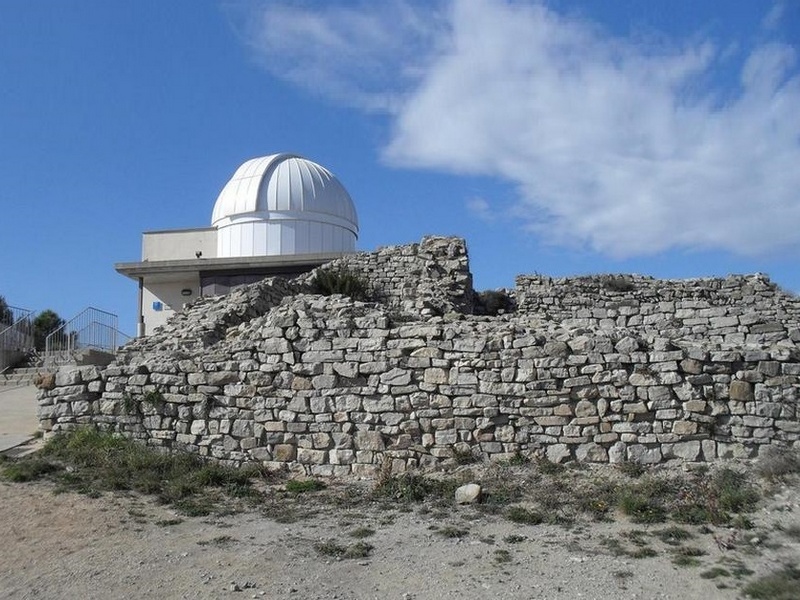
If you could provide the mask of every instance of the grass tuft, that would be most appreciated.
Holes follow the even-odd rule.
[[[197,456],[186,454],[165,454],[122,437],[90,428],[84,428],[50,438],[36,457],[22,459],[8,465],[4,470],[4,474],[16,481],[28,481],[45,477],[55,480],[59,491],[74,491],[94,497],[105,491],[133,491],[156,496],[161,503],[172,505],[184,514],[204,516],[212,513],[223,498],[243,498],[257,495],[250,482],[261,472],[251,468],[235,469],[205,462]]]
[[[541,513],[518,506],[512,506],[505,513],[506,518],[515,523],[531,525],[537,525],[544,522],[544,518]]]
[[[61,467],[46,460],[35,458],[13,462],[9,461],[2,471],[3,477],[12,482],[27,482],[39,479],[44,476],[61,470]]]
[[[307,479],[303,480],[293,480],[287,481],[285,487],[288,492],[298,494],[319,491],[325,489],[326,487],[325,483],[319,480],[313,479]]]
[[[316,551],[321,555],[326,556],[330,556],[341,559],[348,559],[363,558],[369,556],[374,547],[370,544],[363,542],[359,542],[349,545],[343,545],[334,540],[327,540],[315,544]]]
[[[349,532],[350,537],[361,539],[365,538],[370,537],[375,534],[375,530],[371,528],[367,527],[359,527]]]
[[[797,600],[800,587],[800,569],[793,566],[787,566],[780,570],[771,574],[762,577],[746,585],[743,591],[747,595],[756,600]]]
[[[382,475],[378,481],[372,493],[373,497],[380,499],[387,499],[405,502],[420,502],[429,498],[452,499],[459,484],[455,479],[436,479],[413,473],[404,473],[397,475]]]
[[[756,468],[758,473],[764,478],[772,480],[780,480],[789,475],[800,473],[800,450],[796,449],[769,447],[763,453],[759,455]]]

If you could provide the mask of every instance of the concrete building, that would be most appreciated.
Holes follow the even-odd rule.
[[[296,155],[277,154],[249,160],[240,166],[219,194],[213,209],[210,227],[143,232],[141,262],[117,263],[114,269],[139,283],[137,335],[147,335],[197,296],[224,294],[237,285],[254,282],[273,275],[290,276],[300,274],[354,250],[358,232],[358,221],[355,207],[348,193],[335,176],[322,166]]]

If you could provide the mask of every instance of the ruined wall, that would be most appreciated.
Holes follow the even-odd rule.
[[[467,258],[462,241],[428,237],[438,252],[426,251],[426,243],[351,257],[361,269],[386,269],[372,276],[394,300],[384,304],[354,302],[341,296],[324,297],[294,293],[305,284],[277,279],[246,287],[225,298],[203,299],[153,336],[128,345],[107,369],[84,368],[59,371],[53,388],[40,393],[40,423],[45,432],[62,431],[83,424],[96,424],[161,447],[189,451],[237,464],[249,461],[289,465],[314,475],[371,474],[386,460],[395,471],[430,466],[470,453],[482,458],[542,455],[554,461],[657,462],[674,458],[693,461],[756,454],[763,445],[800,445],[800,357],[794,298],[779,292],[763,278],[741,278],[739,287],[708,279],[725,292],[715,297],[681,297],[662,288],[657,301],[642,293],[647,288],[596,293],[599,312],[584,316],[592,290],[587,288],[569,298],[531,293],[538,278],[521,279],[518,313],[494,318],[450,312],[472,292],[463,271]],[[430,267],[423,298],[413,297],[412,280],[397,272],[402,264]],[[657,326],[672,309],[682,325],[661,332]],[[437,268],[444,264],[446,272],[441,290],[435,287]],[[536,304],[560,306],[562,318],[547,309],[535,310]],[[412,312],[430,308],[431,315],[408,321]],[[637,309],[635,314],[611,313],[627,306]],[[726,314],[705,312],[727,307]]]
[[[364,277],[377,301],[405,315],[427,317],[455,311],[468,314],[472,312],[473,304],[472,276],[470,272],[466,245],[463,239],[437,236],[425,236],[419,244],[385,247],[371,253],[357,253],[332,262],[326,267],[334,269],[343,267]],[[313,271],[297,280],[298,285],[310,282],[314,275]]]
[[[758,345],[781,339],[795,331],[793,341],[800,341],[797,331],[800,327],[800,299],[782,291],[763,274],[746,276],[681,280],[661,280],[639,276],[605,275],[556,279],[539,275],[518,276],[514,293],[518,312],[537,316],[544,320],[558,322],[567,327],[583,327],[603,329],[618,327],[635,328],[644,335],[689,339],[701,339],[709,343]]]

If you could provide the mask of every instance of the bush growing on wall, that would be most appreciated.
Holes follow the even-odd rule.
[[[481,315],[495,316],[501,314],[513,312],[514,308],[514,302],[504,290],[488,290],[476,294],[475,301],[475,313]]]
[[[355,300],[366,301],[370,299],[369,287],[366,281],[356,274],[345,268],[332,268],[328,269],[321,269],[317,271],[312,282],[315,292],[327,296],[335,294],[341,294],[349,297]]]
[[[610,291],[619,292],[626,292],[635,290],[636,287],[633,281],[623,275],[603,275],[601,278],[601,282],[604,288]]]

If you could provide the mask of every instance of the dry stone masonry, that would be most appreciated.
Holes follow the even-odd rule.
[[[286,465],[312,475],[372,475],[386,462],[395,473],[471,456],[493,459],[542,456],[556,462],[569,461],[656,463],[672,459],[695,461],[754,456],[763,445],[800,445],[798,397],[800,390],[800,303],[762,276],[663,282],[643,277],[603,276],[555,280],[538,276],[518,278],[516,289],[508,292],[518,306],[515,312],[493,317],[471,315],[474,299],[465,244],[461,239],[429,237],[416,244],[349,256],[335,262],[368,278],[379,303],[357,302],[342,296],[324,297],[308,293],[313,274],[291,281],[275,278],[238,289],[228,296],[201,299],[151,336],[128,343],[106,369],[86,367],[62,370],[40,396],[40,424],[47,434],[85,425],[100,426],[166,449],[192,452],[235,465],[255,461],[272,466]]]

